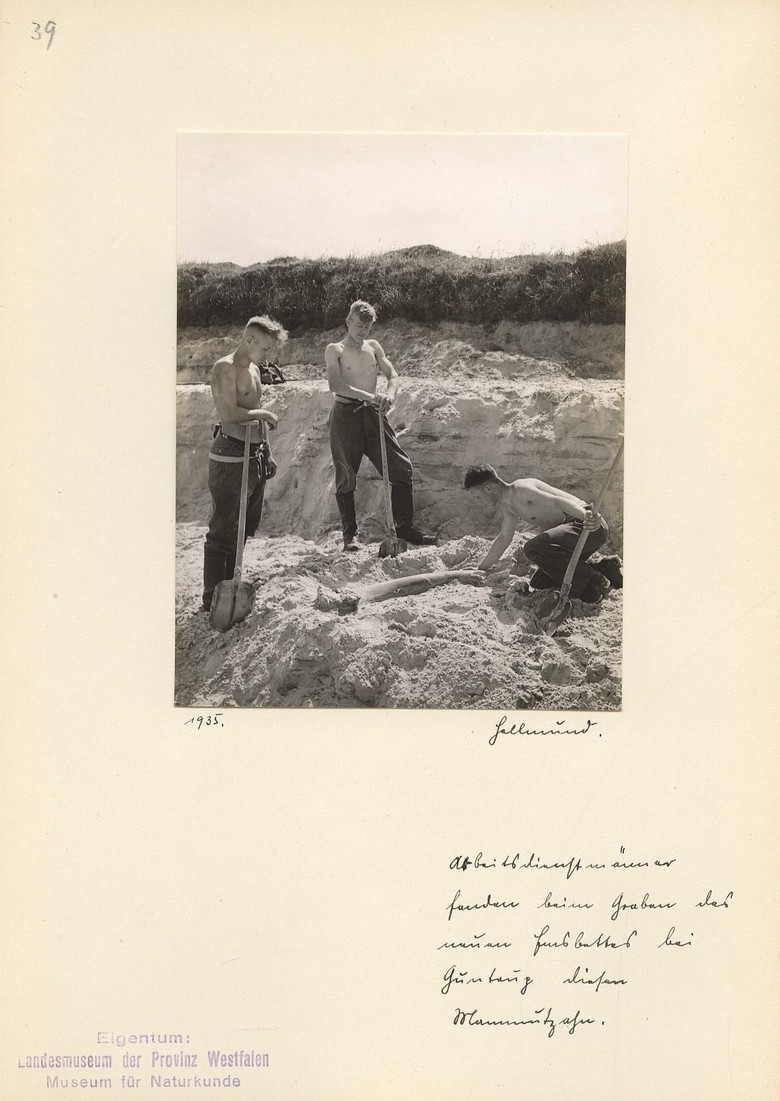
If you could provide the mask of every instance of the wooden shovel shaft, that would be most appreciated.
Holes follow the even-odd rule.
[[[392,510],[392,501],[389,480],[385,431],[385,420],[381,408],[377,405],[379,428],[384,500],[386,516],[386,522],[389,530],[390,538],[394,548],[391,553],[396,554],[399,548],[399,541],[395,531]],[[350,384],[350,390],[372,403],[376,403],[377,395],[363,390]],[[401,551],[406,546],[400,546]]]
[[[573,576],[587,538],[590,533],[583,527],[566,570],[560,592],[559,604],[563,602],[568,598],[571,587]],[[599,511],[617,465],[623,453],[624,443],[622,438],[621,441],[597,499],[593,507],[593,511],[596,515]]]
[[[378,412],[380,443],[382,466],[383,486],[386,515],[386,520],[391,538],[395,539],[396,536],[393,519],[391,494],[388,470],[384,418],[380,409]]]
[[[563,603],[568,599],[575,570],[581,556],[582,551],[589,532],[583,528],[573,551],[566,570],[559,594],[559,604]]]
[[[252,422],[248,422],[245,427],[245,435],[241,485],[236,557],[236,562],[233,579],[236,586],[240,582],[242,569],[247,508],[251,426]]]

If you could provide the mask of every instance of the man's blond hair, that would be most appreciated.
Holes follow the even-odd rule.
[[[275,338],[278,343],[282,344],[288,340],[288,333],[279,322],[266,315],[251,317],[245,327],[245,333],[250,329],[258,329]]]
[[[370,318],[372,322],[376,321],[377,315],[375,307],[363,300],[355,300],[350,306],[348,313],[348,317],[356,313],[362,318]]]

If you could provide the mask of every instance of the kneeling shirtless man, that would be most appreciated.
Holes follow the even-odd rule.
[[[620,559],[613,555],[590,565],[586,560],[608,539],[608,528],[605,520],[598,514],[593,515],[589,507],[582,499],[534,478],[519,479],[509,483],[500,478],[492,466],[487,464],[468,468],[465,478],[465,489],[476,488],[499,505],[502,516],[501,530],[478,568],[487,571],[497,563],[512,541],[518,522],[522,521],[542,532],[526,542],[523,551],[527,559],[538,568],[529,580],[534,589],[560,588],[574,548],[583,529],[589,532],[572,579],[571,595],[589,603],[599,603],[608,587],[621,588],[623,583]]]
[[[415,545],[436,545],[435,537],[424,534],[414,526],[413,469],[411,461],[399,444],[385,416],[393,408],[400,378],[378,341],[367,338],[376,317],[375,308],[361,299],[352,303],[346,320],[347,334],[343,340],[327,345],[325,355],[328,383],[334,398],[329,420],[329,436],[336,477],[336,496],[341,519],[344,550],[351,551],[360,549],[356,541],[357,525],[354,497],[357,475],[363,456],[367,456],[381,474],[382,468],[379,423],[380,413],[385,440],[394,522],[398,538]],[[378,376],[380,372],[387,378],[387,390],[383,398],[376,395]],[[371,395],[370,399],[359,396],[352,387]]]

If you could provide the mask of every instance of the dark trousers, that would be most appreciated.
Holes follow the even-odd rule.
[[[529,581],[534,588],[560,588],[572,554],[582,530],[582,521],[572,520],[548,530],[526,542],[523,548],[526,558],[538,567]],[[585,542],[572,579],[571,596],[579,596],[595,578],[600,577],[586,559],[607,541],[608,535],[607,523],[602,520],[602,526],[589,534]]]
[[[382,471],[379,419],[376,409],[360,403],[345,404],[334,402],[329,419],[329,438],[335,470],[337,493],[353,493],[356,486],[356,478],[363,456],[367,456],[378,471]],[[383,417],[389,479],[391,485],[412,485],[413,475],[412,463],[398,443],[394,430]]]
[[[242,462],[225,463],[209,458],[208,482],[213,502],[213,508],[204,547],[204,578],[203,605],[209,608],[214,589],[219,582],[232,578],[235,569],[242,474]],[[261,446],[253,444],[249,460],[247,511],[244,540],[255,534],[261,518],[266,476]],[[243,442],[217,432],[209,454],[243,459]]]

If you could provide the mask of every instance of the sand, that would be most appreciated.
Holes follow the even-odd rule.
[[[463,490],[463,473],[473,463],[491,461],[504,477],[537,476],[590,500],[595,496],[615,450],[623,419],[623,384],[619,378],[622,332],[595,331],[588,336],[552,326],[535,332],[537,357],[496,348],[496,333],[485,335],[481,346],[473,332],[408,327],[387,350],[403,370],[400,396],[392,418],[415,465],[416,518],[440,539],[437,548],[411,548],[397,559],[378,559],[379,541],[386,536],[381,478],[364,459],[356,496],[363,548],[353,555],[342,552],[326,427],[331,400],[318,362],[299,363],[289,384],[268,389],[266,403],[281,419],[272,440],[279,473],[267,486],[265,514],[256,538],[247,543],[243,574],[257,589],[254,607],[247,619],[220,636],[200,606],[203,540],[210,507],[206,476],[214,410],[207,384],[177,385],[177,518],[176,703],[189,706],[352,707],[529,710],[613,710],[620,707],[622,591],[610,591],[600,606],[574,601],[570,618],[551,639],[541,632],[535,614],[545,594],[522,594],[517,586],[532,570],[520,551],[530,532],[519,530],[512,548],[480,587],[455,582],[415,595],[397,596],[340,614],[337,596],[396,576],[476,566],[499,528],[495,513],[480,495]],[[584,378],[570,359],[546,357],[545,334],[553,352],[577,335],[579,353],[588,345],[610,350],[610,368]],[[622,472],[619,468],[602,510],[611,529],[603,554],[622,551]],[[183,334],[179,356],[203,365],[222,336]],[[308,337],[312,349],[324,347],[327,333]]]
[[[377,542],[352,555],[342,551],[336,535],[321,544],[296,537],[256,538],[246,544],[245,577],[256,586],[255,606],[247,619],[220,636],[211,629],[208,615],[198,611],[204,527],[179,525],[177,616],[177,703],[194,706],[357,707],[615,710],[620,707],[620,677],[622,592],[610,592],[599,607],[573,601],[572,615],[552,638],[541,633],[534,614],[544,594],[518,594],[517,568],[508,555],[480,588],[455,582],[418,595],[407,595],[359,605],[354,613],[320,609],[317,591],[333,592],[424,571],[473,566],[489,545],[486,540],[467,536],[436,548],[416,548],[395,559],[379,559]]]

